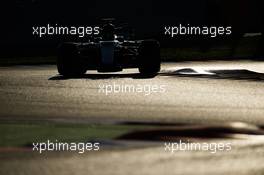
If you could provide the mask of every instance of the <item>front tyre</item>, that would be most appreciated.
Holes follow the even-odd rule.
[[[57,67],[59,74],[60,74],[64,76],[79,76],[85,74],[86,70],[85,65],[80,58],[78,51],[77,45],[73,43],[64,43],[60,45],[58,49]]]
[[[160,58],[160,46],[158,41],[154,40],[145,40],[144,42],[143,40],[139,48],[139,71],[141,74],[148,75],[152,75],[157,74],[160,70],[161,59]]]

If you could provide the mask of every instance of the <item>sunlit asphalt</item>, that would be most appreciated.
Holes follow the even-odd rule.
[[[57,71],[55,66],[28,66],[6,67],[0,68],[0,118],[54,119],[83,120],[102,120],[106,121],[117,120],[134,120],[186,122],[207,122],[240,121],[248,122],[256,124],[264,124],[263,116],[264,112],[264,97],[263,93],[264,85],[264,63],[260,62],[242,61],[219,62],[201,62],[169,63],[163,64],[161,73],[154,78],[145,78],[138,75],[136,69],[126,70],[120,73],[100,74],[94,71],[87,71],[86,75],[76,78],[65,78],[57,75]]]
[[[163,63],[161,72],[154,78],[141,77],[137,73],[137,69],[125,70],[119,73],[99,74],[94,71],[88,71],[85,76],[74,78],[67,78],[57,75],[56,66],[24,66],[4,67],[0,68],[0,120],[48,120],[72,122],[94,122],[103,123],[123,121],[134,121],[188,123],[219,124],[232,121],[249,123],[259,125],[264,125],[264,62],[252,61],[211,61],[208,62]],[[152,147],[122,150],[118,149],[87,153],[80,155],[76,153],[52,153],[41,155],[30,153],[19,153],[23,156],[8,156],[2,155],[0,159],[0,174],[57,174],[61,175],[68,174],[105,174],[109,175],[140,174],[220,174],[264,174],[263,162],[264,158],[264,140],[262,136],[243,139],[225,139],[220,142],[231,142],[232,150],[219,152],[215,154],[205,151],[178,151],[174,153],[166,152],[162,141],[159,147]],[[120,87],[125,85],[134,86],[137,90],[124,91],[120,92]],[[197,142],[219,142],[219,140],[202,140],[197,139]],[[110,85],[115,86],[110,93],[105,90],[111,90]]]

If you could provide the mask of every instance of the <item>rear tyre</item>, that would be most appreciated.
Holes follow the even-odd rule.
[[[80,58],[78,51],[77,45],[73,43],[64,43],[60,45],[58,49],[57,67],[59,74],[60,74],[64,76],[79,76],[85,74],[86,70],[85,65]]]
[[[142,42],[139,48],[139,72],[144,75],[156,75],[160,70],[161,59],[160,58],[160,46],[158,41],[154,40],[146,40]]]

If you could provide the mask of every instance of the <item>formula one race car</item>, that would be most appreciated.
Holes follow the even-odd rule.
[[[75,43],[69,42],[61,44],[58,49],[58,53],[57,66],[59,74],[66,76],[79,76],[83,74],[88,70],[96,70],[99,72],[113,72],[122,71],[123,68],[138,68],[141,74],[157,74],[160,70],[160,46],[158,41],[154,40],[130,40],[125,38],[125,36],[118,36],[116,33],[116,29],[112,22],[107,21],[100,29],[100,36],[96,38],[92,38],[90,41],[82,43]]]

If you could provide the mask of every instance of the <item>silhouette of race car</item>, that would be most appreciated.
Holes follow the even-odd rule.
[[[96,70],[99,72],[116,72],[121,71],[125,68],[138,68],[141,74],[157,74],[160,70],[160,45],[158,41],[153,39],[145,40],[132,40],[127,37],[126,39],[125,35],[116,35],[117,28],[113,25],[112,21],[107,21],[100,28],[100,33],[98,37],[93,37],[87,42],[80,43],[68,42],[62,43],[58,48],[57,67],[59,74],[66,76],[79,76],[83,74],[88,70]]]

